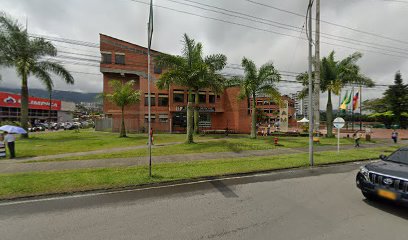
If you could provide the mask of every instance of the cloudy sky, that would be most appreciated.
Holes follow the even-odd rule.
[[[153,48],[160,51],[175,54],[180,53],[182,33],[187,33],[193,38],[203,43],[205,54],[224,53],[228,58],[229,65],[239,64],[243,56],[252,59],[259,65],[272,60],[277,68],[289,75],[294,75],[286,72],[304,72],[307,68],[307,44],[305,40],[304,17],[257,4],[265,4],[302,15],[306,12],[308,0],[193,0],[189,1],[179,0],[154,0],[155,19]],[[334,49],[338,60],[356,51],[361,51],[364,55],[360,62],[363,73],[370,77],[380,84],[391,84],[396,71],[400,70],[404,77],[408,76],[408,33],[406,25],[408,21],[408,1],[364,0],[321,0],[321,26],[322,36],[321,55],[324,56]],[[144,46],[147,41],[146,24],[148,20],[148,11],[147,0],[67,0],[63,1],[49,0],[0,0],[0,9],[25,24],[27,19],[29,33],[88,42],[97,44],[99,40],[99,33],[105,34]],[[76,82],[74,86],[67,86],[58,79],[55,80],[55,89],[88,92],[100,92],[102,88],[102,78],[96,65],[99,54],[98,48],[70,44],[62,42],[54,42],[60,51],[61,59],[67,68],[73,72]],[[0,87],[18,87],[20,83],[13,70],[0,68],[3,78]],[[282,93],[290,93],[300,89],[300,85],[289,83],[279,83]],[[370,98],[380,96],[385,87],[365,90],[363,95]],[[33,77],[30,82],[31,88],[42,88],[41,84]],[[224,72],[240,74],[240,70],[228,68]],[[229,16],[235,12],[245,13],[240,18]],[[210,5],[217,7],[216,12],[207,11]],[[355,31],[335,25],[340,25],[361,31]],[[293,76],[284,76],[284,79],[293,80]],[[248,21],[252,16],[256,17],[255,21]],[[197,5],[194,1],[209,6]],[[198,17],[191,14],[203,16],[208,18]],[[80,62],[78,58],[87,58]],[[193,7],[187,5],[195,5],[200,7]],[[321,101],[325,101],[324,94]]]

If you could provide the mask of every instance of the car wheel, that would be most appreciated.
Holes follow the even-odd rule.
[[[376,200],[376,196],[372,194],[365,192],[362,191],[363,196],[368,200],[372,201],[375,200]]]

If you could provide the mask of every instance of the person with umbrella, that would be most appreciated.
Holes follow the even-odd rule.
[[[10,155],[10,159],[16,158],[15,157],[15,140],[16,140],[14,136],[10,133],[6,132],[4,132],[5,136],[4,137],[4,141],[7,146],[9,150]]]
[[[11,159],[15,158],[15,141],[16,139],[14,135],[12,135],[12,133],[21,134],[27,134],[27,133],[23,128],[14,126],[6,125],[0,127],[0,131],[4,131],[5,136],[4,137],[4,142],[7,146],[9,150]]]

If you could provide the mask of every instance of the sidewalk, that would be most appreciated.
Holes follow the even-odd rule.
[[[78,169],[95,168],[122,167],[146,165],[148,164],[148,157],[137,157],[133,158],[98,159],[92,160],[78,160],[54,162],[21,163],[20,160],[5,161],[0,161],[0,173],[13,173],[34,172],[43,171],[66,170]],[[308,152],[308,147],[304,147],[300,148],[282,148],[267,150],[256,150],[237,152],[214,152],[191,154],[182,154],[162,156],[153,156],[152,159],[153,164],[161,163],[180,162],[186,162],[198,160],[205,160],[231,158],[252,157],[266,156],[288,154],[304,153]],[[330,151],[335,151],[338,146],[315,146],[315,152]],[[389,146],[394,144],[390,143],[382,143],[366,144],[361,147],[362,149]],[[353,149],[354,145],[345,145],[341,146],[341,150]]]

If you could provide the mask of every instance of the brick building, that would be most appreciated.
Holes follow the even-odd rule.
[[[103,74],[103,90],[105,94],[111,91],[109,83],[112,80],[128,81],[135,80],[135,89],[140,90],[141,94],[141,99],[140,103],[125,108],[125,123],[128,131],[134,132],[145,131],[147,128],[147,117],[148,111],[147,102],[148,98],[147,94],[148,90],[147,85],[147,49],[143,47],[102,34],[100,34],[100,50],[102,58],[100,66],[100,70]],[[238,101],[239,87],[231,87],[224,90],[223,94],[216,94],[208,89],[199,92],[199,96],[200,128],[204,130],[222,130],[227,128],[238,133],[246,133],[250,132],[250,125],[251,117],[248,110],[248,102],[244,100]],[[165,90],[160,90],[155,86],[154,81],[159,78],[161,71],[154,63],[154,56],[159,53],[153,50],[151,67],[153,84],[151,84],[152,120],[152,126],[156,131],[171,132],[185,131],[186,123],[187,90],[183,87],[173,86]],[[105,114],[113,118],[113,122],[112,131],[118,131],[120,127],[121,112],[119,108],[108,101],[104,101],[103,109]]]

